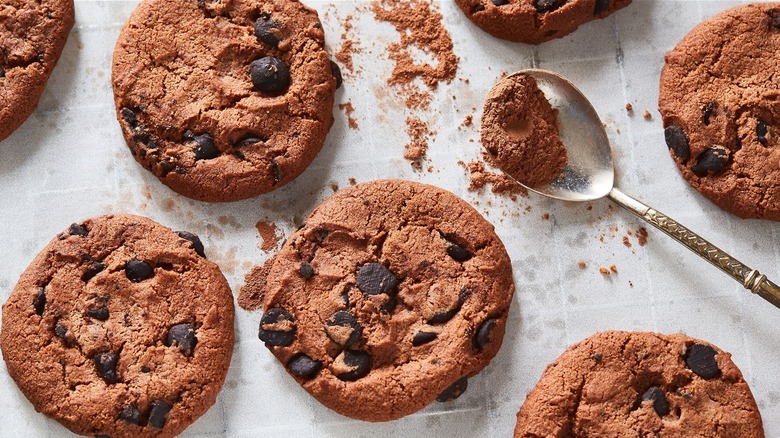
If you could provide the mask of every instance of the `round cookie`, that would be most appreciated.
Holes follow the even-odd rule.
[[[603,18],[628,5],[632,0],[455,0],[465,15],[480,28],[496,37],[507,40],[532,44],[538,44],[567,35],[577,29],[580,25],[595,19]]]
[[[567,161],[567,155],[565,147],[560,140],[559,131],[558,111],[552,107],[532,76],[516,73],[500,79],[488,94],[484,104],[480,130],[481,142],[487,151],[489,161],[516,180],[528,187],[536,187],[548,184],[555,180],[563,171]]]
[[[751,392],[740,371],[731,360],[731,355],[710,344],[680,334],[668,335],[653,333],[609,331],[596,334],[570,347],[554,362],[548,365],[536,387],[529,393],[517,416],[514,438],[525,438],[549,436],[584,437],[688,437],[751,438],[764,436],[761,417]]]
[[[36,410],[58,421],[75,433],[92,436],[131,437],[172,437],[179,434],[213,404],[226,376],[233,349],[233,300],[228,284],[217,266],[205,259],[202,245],[196,235],[184,232],[176,233],[148,219],[130,215],[115,215],[90,219],[61,233],[39,254],[25,271],[2,309],[2,328],[0,346],[9,373]]]
[[[242,290],[242,294],[263,294],[264,311],[258,336],[297,381],[321,403],[343,415],[367,421],[389,421],[415,412],[437,399],[443,402],[455,398],[467,389],[467,378],[476,374],[493,359],[502,342],[507,315],[514,290],[510,259],[491,225],[467,203],[450,193],[432,186],[397,180],[379,180],[344,189],[317,206],[300,229],[291,235],[273,261],[263,281],[249,277],[245,288],[263,287],[262,291]]]
[[[64,47],[69,33],[74,23],[74,6],[72,0],[0,0],[0,141],[6,138],[20,126],[34,111]]]
[[[117,115],[128,145],[136,160],[172,189],[194,199],[215,202],[240,200],[273,190],[289,182],[302,173],[321,149],[331,125],[336,81],[324,44],[324,33],[316,12],[295,0],[144,0],[135,10],[121,33],[114,52],[112,75]]]
[[[780,220],[780,99],[780,77],[775,73],[780,67],[780,2],[748,4],[729,9],[702,22],[683,38],[674,49],[666,54],[666,63],[662,71],[660,85],[659,109],[663,117],[666,143],[683,176],[694,188],[721,208],[740,217]]]

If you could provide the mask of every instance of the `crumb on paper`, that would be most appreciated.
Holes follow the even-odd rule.
[[[635,232],[638,242],[640,246],[644,246],[647,242],[648,234],[646,227],[642,227],[635,231]]]
[[[276,247],[282,236],[279,233],[276,224],[272,222],[258,221],[256,227],[261,238],[262,239],[261,250],[267,252]]]
[[[647,110],[645,110],[643,117],[647,120],[651,120],[652,118],[652,114]]]
[[[542,216],[543,219],[545,220],[549,220],[550,218],[550,214],[548,213],[544,213]]]
[[[331,182],[330,185],[331,190],[335,193],[336,192],[339,190],[339,186],[337,182]]]
[[[626,111],[631,112],[633,112],[633,107],[631,103],[629,101],[625,106]]]
[[[406,119],[407,129],[407,133],[411,140],[405,147],[404,157],[411,162],[413,167],[419,170],[422,168],[422,161],[425,157],[428,146],[428,140],[437,133],[429,129],[428,124],[421,119],[414,117],[409,117]]]
[[[354,130],[357,130],[359,127],[357,122],[353,116],[355,110],[352,104],[351,99],[345,103],[341,104],[338,104],[339,109],[344,110],[346,115],[349,127]]]
[[[356,178],[352,177],[349,177],[348,180],[349,184],[352,185],[356,185],[357,183]]]
[[[609,267],[610,271],[611,271],[615,273],[618,273],[618,270],[615,264],[613,264]]]
[[[487,170],[483,161],[472,161],[465,166],[470,173],[470,180],[469,191],[477,191],[489,184],[492,186],[491,191],[494,193],[507,196],[515,202],[518,194],[526,198],[528,194],[527,190],[514,180],[502,173],[494,173]]]
[[[600,267],[599,270],[600,273],[606,276],[610,276],[610,271],[609,269],[604,267]]]
[[[588,266],[587,265],[585,261],[579,261],[578,264],[579,268],[584,269]]]
[[[622,240],[624,245],[628,248],[631,248],[632,246],[632,245],[629,239],[628,235],[625,235]]]
[[[628,283],[631,288],[635,287],[634,286],[633,282],[630,280],[629,279]]]
[[[469,127],[473,125],[473,115],[471,114],[467,115],[466,115],[464,120],[462,124],[464,126]]]

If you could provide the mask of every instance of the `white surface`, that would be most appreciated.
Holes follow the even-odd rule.
[[[346,187],[350,176],[362,181],[391,177],[427,182],[448,189],[472,203],[494,223],[512,258],[517,289],[510,314],[504,346],[490,366],[470,381],[467,393],[451,405],[435,404],[419,413],[394,422],[374,424],[350,420],[325,409],[294,382],[256,336],[260,314],[237,310],[237,343],[229,375],[216,405],[183,434],[188,437],[326,436],[330,437],[425,436],[510,437],[518,408],[547,365],[569,345],[600,330],[614,329],[681,332],[710,341],[730,352],[750,384],[762,412],[767,436],[780,436],[780,333],[775,326],[780,311],[742,289],[736,282],[652,228],[647,246],[624,247],[622,236],[644,224],[605,201],[582,205],[553,202],[534,195],[514,201],[489,193],[468,193],[468,175],[458,163],[479,157],[478,131],[482,100],[499,75],[530,67],[556,70],[573,81],[591,99],[606,125],[614,149],[618,187],[677,219],[777,282],[780,229],[775,222],[741,220],[718,209],[683,182],[666,149],[657,105],[658,81],[664,54],[699,20],[740,2],[639,0],[607,19],[587,24],[568,37],[536,47],[496,40],[470,23],[451,0],[437,1],[460,61],[457,79],[439,87],[426,120],[437,133],[427,153],[434,172],[414,172],[402,155],[406,143],[403,98],[385,84],[392,67],[384,48],[399,37],[389,24],[376,22],[365,1],[306,1],[321,12],[331,54],[340,49],[341,19],[351,13],[362,51],[353,57],[360,74],[347,72],[336,102],[352,101],[359,130],[348,129],[344,112],[335,108],[336,122],[319,157],[300,178],[276,192],[242,202],[214,205],[188,200],[167,189],[131,158],[116,121],[110,82],[111,55],[116,37],[136,2],[76,1],[77,23],[35,114],[0,147],[0,243],[0,299],[4,301],[35,254],[72,222],[100,214],[127,212],[148,216],[168,226],[199,233],[210,259],[220,264],[236,294],[248,269],[268,258],[254,224],[261,220],[275,222],[285,235],[303,220],[316,204],[332,193],[330,182]],[[64,427],[34,411],[0,364],[0,437],[72,436]],[[620,273],[605,278],[597,268],[616,264]],[[474,127],[460,127],[466,115],[474,113]],[[647,108],[654,115],[650,122],[641,117]],[[623,109],[627,101],[633,103],[633,116]]]

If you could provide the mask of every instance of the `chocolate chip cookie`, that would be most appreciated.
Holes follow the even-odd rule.
[[[112,74],[117,115],[129,148],[136,160],[172,189],[186,196],[203,201],[235,201],[271,191],[289,182],[302,173],[318,153],[333,122],[333,103],[337,80],[324,47],[324,33],[316,12],[295,0],[144,0],[132,14],[115,47]]]
[[[780,220],[780,98],[780,75],[775,74],[780,67],[780,2],[748,4],[729,9],[702,22],[683,38],[674,49],[667,53],[660,83],[659,109],[663,117],[666,143],[684,178],[697,190],[721,208],[740,217]]]
[[[125,214],[95,218],[72,225],[45,248],[25,271],[2,309],[2,329],[0,343],[9,374],[37,410],[58,421],[75,433],[93,436],[130,437],[172,437],[180,433],[214,403],[226,376],[233,348],[233,300],[228,284],[217,266],[206,259],[199,239],[189,232],[174,232],[148,219]]]
[[[516,73],[500,79],[487,95],[484,105],[480,131],[481,142],[487,151],[489,161],[516,180],[529,187],[536,187],[548,184],[555,180],[563,171],[567,161],[566,150],[560,139],[559,130],[558,111],[552,107],[532,76],[521,73]]]
[[[435,400],[448,401],[465,392],[468,378],[478,373],[496,354],[502,342],[507,315],[514,290],[510,259],[491,225],[467,203],[448,192],[432,186],[396,180],[379,180],[344,189],[316,207],[301,228],[291,235],[268,269],[255,271],[268,276],[261,280],[249,277],[245,288],[264,287],[262,291],[242,290],[242,295],[263,295],[265,312],[260,320],[259,337],[293,377],[320,402],[341,414],[366,421],[387,421],[411,414]]]
[[[570,347],[554,362],[547,366],[538,384],[528,395],[517,416],[515,438],[559,436],[574,437],[688,437],[751,438],[764,436],[761,417],[751,392],[740,371],[731,360],[731,355],[708,343],[679,334],[667,335],[652,333],[611,331],[598,333]]]
[[[577,29],[580,25],[598,18],[603,18],[629,4],[632,0],[455,0],[465,15],[479,27],[496,37],[512,41],[533,44],[538,44],[567,35]]]
[[[74,6],[72,0],[0,0],[0,141],[6,138],[21,125],[34,111],[64,47],[69,33],[74,23]]]

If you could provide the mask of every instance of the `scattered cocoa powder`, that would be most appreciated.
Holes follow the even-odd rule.
[[[638,242],[640,246],[644,246],[647,242],[648,234],[647,229],[643,227],[642,227],[635,231],[635,232]]]
[[[349,176],[348,181],[350,185],[354,185],[358,183],[354,177],[350,177]]]
[[[492,185],[491,192],[498,194],[506,194],[511,200],[516,200],[518,195],[526,197],[528,194],[527,190],[517,182],[502,173],[494,173],[486,170],[484,161],[472,161],[466,166],[470,173],[470,180],[469,191],[478,191],[488,184]]]
[[[628,112],[633,112],[633,107],[631,103],[629,102],[630,103],[626,103],[625,108]]]
[[[338,105],[341,110],[344,110],[347,117],[348,122],[348,126],[352,129],[356,130],[358,129],[358,125],[356,121],[352,116],[355,110],[352,104],[351,99],[345,103]]]
[[[240,307],[248,311],[259,310],[262,306],[264,290],[268,273],[274,261],[274,257],[270,257],[263,265],[254,267],[245,277],[245,283],[239,291],[238,302]]]
[[[652,114],[647,110],[645,110],[644,115],[644,119],[649,120],[653,119],[652,118]]]
[[[632,246],[631,242],[630,241],[628,236],[624,236],[623,239],[623,243],[626,247],[631,248]]]
[[[615,273],[619,273],[618,272],[617,268],[615,264],[614,264],[612,265],[611,265],[609,269],[611,269],[609,270]]]
[[[341,66],[351,72],[356,73],[353,63],[352,54],[360,52],[359,44],[359,40],[353,36],[350,36],[353,26],[351,22],[354,17],[350,14],[343,18],[342,24],[344,31],[341,35],[341,48],[335,53],[335,57],[339,62]]]
[[[599,270],[600,273],[606,276],[610,276],[610,270],[604,267],[600,267]]]
[[[419,118],[411,117],[407,117],[406,121],[407,127],[407,133],[411,140],[405,147],[404,157],[412,162],[412,164],[415,168],[420,169],[428,147],[428,140],[436,133],[428,128],[428,124]]]
[[[578,264],[579,268],[583,269],[587,267],[587,266],[586,262],[582,261],[579,261]]]
[[[473,115],[471,114],[468,115],[467,114],[464,120],[463,125],[464,126],[469,127],[473,125]]]
[[[543,219],[545,220],[549,220],[550,218],[550,214],[548,213],[544,213],[542,216]]]
[[[262,221],[256,222],[256,227],[259,233],[262,240],[261,250],[267,252],[273,249],[281,239],[281,235],[278,234],[278,229],[275,223],[271,223]]]

